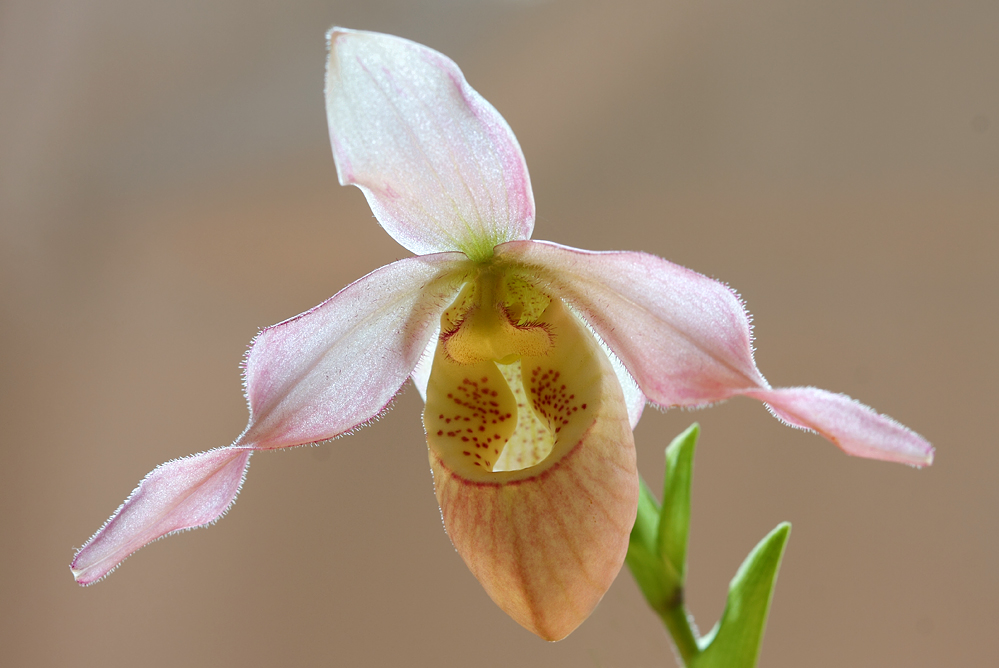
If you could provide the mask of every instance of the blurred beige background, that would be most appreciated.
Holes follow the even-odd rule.
[[[641,471],[658,488],[667,440],[696,418],[704,426],[695,475],[689,604],[705,631],[722,611],[727,583],[753,544],[782,519],[794,524],[761,657],[762,667],[991,666],[999,650],[997,379],[999,375],[999,4],[991,0],[848,2],[400,0],[274,2],[110,0],[47,2],[5,0],[0,6],[0,536],[0,663],[6,666],[502,666],[645,667],[674,665],[666,637],[625,571],[590,619],[564,642],[546,645],[494,607],[447,542],[432,492],[417,395],[411,388],[377,424],[323,447],[257,455],[238,503],[218,526],[167,539],[141,551],[106,581],[85,590],[74,585],[66,564],[147,471],[164,460],[230,443],[246,422],[237,364],[255,331],[314,305],[364,273],[407,254],[377,227],[359,191],[337,186],[323,107],[324,31],[333,24],[392,32],[428,44],[451,56],[515,129],[531,168],[539,215],[535,236],[589,249],[644,249],[726,281],[741,292],[755,317],[759,367],[775,385],[809,384],[850,394],[922,432],[938,447],[937,464],[925,471],[849,458],[816,436],[786,429],[748,398],[696,413],[648,411],[637,431]]]

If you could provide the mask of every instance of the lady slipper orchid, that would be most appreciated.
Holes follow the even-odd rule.
[[[500,114],[467,84],[456,64],[438,52],[398,37],[335,28],[330,31],[326,94],[331,141],[341,184],[359,186],[384,230],[416,256],[392,263],[358,280],[312,310],[259,332],[245,358],[244,377],[250,416],[246,429],[232,445],[168,462],[153,470],[98,532],[77,553],[71,567],[77,582],[88,585],[104,577],[132,552],[164,535],[213,523],[229,508],[241,487],[252,452],[333,440],[381,415],[410,376],[426,400],[424,419],[436,495],[450,541],[495,602],[524,627],[549,640],[564,638],[590,614],[622,566],[637,508],[638,480],[632,431],[645,405],[696,407],[743,394],[761,400],[783,422],[822,434],[849,454],[922,466],[931,463],[933,450],[921,436],[843,395],[812,388],[772,389],[753,363],[749,320],[737,295],[725,285],[660,258],[638,252],[591,252],[531,239],[535,209],[527,168],[518,142]]]

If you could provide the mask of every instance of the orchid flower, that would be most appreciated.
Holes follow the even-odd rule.
[[[424,422],[435,489],[446,531],[459,554],[496,603],[520,624],[547,640],[564,638],[590,614],[622,567],[637,509],[639,482],[632,431],[645,405],[698,407],[742,394],[763,401],[774,415],[789,425],[818,432],[849,454],[922,466],[931,463],[933,450],[924,438],[844,395],[813,388],[772,389],[754,364],[749,321],[739,297],[726,285],[652,255],[635,252],[591,252],[531,239],[535,209],[527,168],[517,140],[500,114],[467,84],[458,66],[440,53],[399,37],[334,28],[330,31],[326,91],[330,135],[340,183],[360,187],[381,227],[416,256],[393,262],[361,278],[312,310],[261,331],[252,343],[243,368],[250,417],[246,429],[232,445],[167,462],[153,470],[75,557],[70,568],[80,585],[99,581],[139,547],[168,534],[213,523],[232,506],[254,451],[313,444],[346,434],[380,416],[410,377],[425,399]]]

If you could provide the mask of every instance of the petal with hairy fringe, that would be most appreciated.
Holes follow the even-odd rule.
[[[765,386],[765,381],[753,363],[749,322],[738,296],[724,284],[650,254],[634,252],[590,252],[546,242],[514,241],[497,248],[497,262],[519,266],[526,279],[538,283],[540,288],[567,301],[594,330],[627,369],[648,399],[659,406],[700,406],[734,396],[740,389]]]
[[[880,414],[847,396],[811,387],[764,389],[744,391],[745,395],[764,401],[777,417],[793,426],[814,431],[830,440],[850,455],[908,464],[919,467],[931,465],[935,451],[927,440],[889,417]]]
[[[749,319],[737,295],[726,285],[652,255],[630,252],[589,252],[546,242],[512,242],[498,248],[497,261],[519,265],[534,276],[540,287],[566,300],[590,325],[625,366],[649,400],[661,406],[700,406],[743,394],[766,402],[776,416],[792,425],[814,430],[852,455],[924,466],[932,462],[933,449],[924,438],[847,396],[813,388],[772,389],[754,364]]]
[[[407,258],[381,268],[351,284],[324,303],[296,317],[261,331],[251,346],[245,364],[245,388],[251,415],[249,425],[236,444],[260,449],[270,449],[315,442],[336,437],[368,422],[386,408],[415,367],[437,325],[440,314],[452,299],[462,283],[467,258],[457,252]]]
[[[149,473],[106,523],[77,553],[70,567],[77,582],[83,586],[98,581],[116,568],[125,558],[145,545],[168,534],[211,524],[222,516],[232,504],[241,487],[253,449],[229,447],[217,449],[164,463]]]

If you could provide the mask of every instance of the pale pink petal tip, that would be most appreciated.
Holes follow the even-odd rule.
[[[145,545],[170,533],[211,524],[222,516],[232,504],[242,485],[252,450],[240,448],[221,448],[168,462],[157,467],[141,481],[139,485],[98,532],[78,551],[70,566],[73,576],[80,585],[88,585],[100,580],[114,570],[125,558]]]
[[[747,390],[745,394],[765,402],[775,416],[793,426],[815,431],[834,443],[848,454],[868,458],[903,463],[918,467],[927,466],[933,463],[934,450],[926,439],[889,417],[883,415],[843,394],[839,394],[811,387]]]

